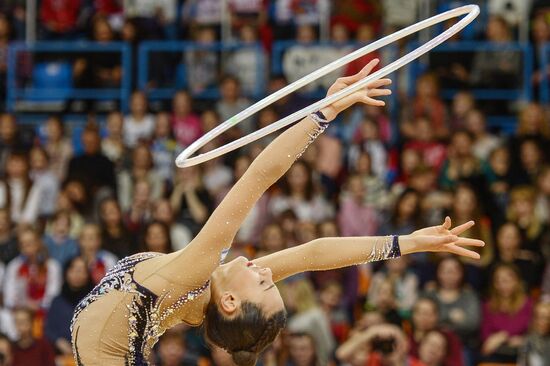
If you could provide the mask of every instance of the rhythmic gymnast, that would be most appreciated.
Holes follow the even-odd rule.
[[[479,254],[462,246],[484,246],[483,241],[457,237],[475,223],[468,222],[451,229],[451,221],[447,217],[442,225],[422,229],[405,236],[329,238],[322,238],[250,261],[241,256],[223,265],[223,261],[242,222],[261,195],[287,171],[293,163],[340,112],[359,102],[379,107],[386,104],[375,97],[391,94],[385,87],[392,82],[388,79],[380,79],[369,84],[365,90],[357,91],[300,121],[279,136],[258,156],[216,209],[199,233],[187,247],[171,254],[141,253],[122,259],[76,308],[71,327],[74,355],[78,365],[147,365],[153,346],[166,329],[183,322],[195,327],[203,324],[207,341],[228,351],[238,366],[254,365],[258,356],[274,339],[285,324],[286,316],[284,305],[275,283],[300,272],[334,269],[368,262],[393,258],[419,251],[447,252],[479,259]],[[327,90],[330,95],[366,77],[379,61],[375,59],[356,75],[340,78]]]

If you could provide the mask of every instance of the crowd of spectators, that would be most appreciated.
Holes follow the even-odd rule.
[[[423,226],[440,224],[447,214],[458,224],[473,219],[477,224],[464,235],[486,241],[479,261],[421,253],[394,260],[336,270],[298,274],[278,284],[289,313],[287,328],[261,357],[261,366],[392,365],[459,366],[486,363],[550,365],[550,141],[550,110],[538,103],[517,103],[517,126],[511,136],[488,128],[487,112],[510,107],[498,103],[488,106],[475,98],[468,88],[487,82],[510,86],[521,61],[505,53],[499,55],[479,54],[472,58],[431,58],[432,70],[417,80],[414,99],[402,100],[399,116],[393,117],[385,108],[357,106],[342,114],[253,208],[236,237],[230,255],[255,258],[321,237],[407,234]],[[69,325],[74,307],[119,259],[144,250],[165,253],[186,248],[220,201],[273,136],[193,168],[177,169],[173,159],[185,146],[252,103],[247,96],[257,76],[246,52],[224,61],[224,76],[219,78],[218,54],[185,55],[193,71],[188,90],[177,91],[168,105],[152,108],[145,90],[132,93],[128,114],[113,108],[102,121],[91,114],[86,125],[75,133],[60,115],[51,115],[40,129],[19,124],[17,114],[0,114],[0,365],[72,365]],[[220,38],[219,0],[157,1],[45,1],[40,1],[40,36],[44,39],[76,39],[90,35],[100,43],[119,36],[125,41],[182,37],[208,43]],[[315,40],[320,15],[330,1],[232,1],[235,35],[248,42],[261,39],[269,52],[269,40],[295,38],[304,44]],[[414,21],[415,8],[403,13],[383,12],[373,1],[332,1],[334,52],[324,52],[323,64],[349,51],[348,40],[366,41]],[[221,349],[207,347],[200,330],[183,324],[166,332],[154,350],[154,365],[231,366],[230,356]],[[215,139],[205,149],[211,149],[271,123],[309,103],[304,96],[293,93]],[[109,57],[74,59],[74,77],[89,87],[119,82],[123,69]],[[298,45],[285,55],[286,73],[269,77],[268,94],[319,66],[310,56],[315,50]],[[0,77],[5,77],[5,46],[10,39],[21,36],[24,8],[21,1],[10,1],[0,19]],[[535,1],[531,11],[532,41],[539,46],[550,39],[549,15],[545,1]],[[512,37],[514,24],[504,16],[492,16],[488,22],[487,39],[504,42]],[[213,85],[220,86],[220,98],[214,101],[195,98],[197,93]],[[441,85],[461,88],[449,102],[441,98]],[[345,73],[354,73],[376,55],[369,55],[349,65]],[[414,1],[383,1],[390,10],[400,5],[414,8]],[[316,85],[321,89],[333,82],[334,74]]]

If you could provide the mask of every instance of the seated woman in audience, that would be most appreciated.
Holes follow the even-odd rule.
[[[541,366],[550,364],[550,302],[539,302],[535,307],[530,331],[520,351],[519,364],[524,365],[537,366]]]
[[[18,238],[21,254],[9,263],[6,271],[4,291],[4,304],[8,308],[26,307],[33,311],[42,314],[46,312],[55,296],[60,292],[62,283],[62,276],[61,269],[55,260],[48,258],[47,251],[42,242],[39,233],[35,230],[29,227],[23,227],[18,234]]]
[[[45,149],[39,146],[34,146],[29,152],[29,162],[30,170],[29,174],[33,181],[40,191],[40,207],[38,211],[39,217],[48,217],[54,214],[56,210],[57,195],[58,195],[60,187],[60,181],[51,168],[49,157]]]
[[[115,265],[118,260],[116,256],[109,252],[101,249],[101,235],[99,226],[95,224],[85,224],[83,228],[79,241],[79,254],[86,263],[94,285],[98,283],[113,266]]]
[[[372,276],[371,285],[369,289],[368,297],[370,302],[376,303],[379,295],[380,288],[385,281],[390,281],[395,290],[396,306],[400,316],[404,318],[409,318],[411,310],[416,301],[417,297],[419,282],[417,275],[408,269],[408,258],[401,257],[394,260],[385,262],[383,268]]]
[[[366,188],[360,175],[352,175],[348,177],[345,186],[345,190],[341,193],[340,202],[340,209],[338,215],[338,222],[342,236],[351,236],[374,235],[378,229],[380,219],[377,209],[366,202]]]
[[[370,154],[366,151],[360,151],[353,166],[350,170],[354,173],[360,176],[366,190],[365,193],[365,203],[370,205],[379,209],[386,209],[389,203],[386,185],[384,179],[379,178],[373,171],[372,166],[372,160]]]
[[[56,116],[50,116],[45,124],[45,128],[46,140],[43,145],[44,149],[47,151],[50,161],[50,167],[61,183],[66,176],[69,161],[73,154],[73,148],[69,139],[65,134],[64,124],[60,117]]]
[[[450,330],[439,327],[439,310],[437,302],[427,297],[423,297],[418,300],[413,308],[412,318],[412,328],[409,336],[410,354],[418,358],[420,344],[425,336],[434,330],[439,330],[446,336],[448,345],[444,363],[445,366],[460,366],[464,365],[463,350],[463,346],[460,340],[456,334]]]
[[[425,294],[437,302],[439,310],[439,324],[448,329],[453,331],[460,339],[467,349],[469,356],[477,346],[477,336],[481,319],[480,318],[481,312],[479,299],[477,295],[470,287],[465,284],[464,277],[465,268],[461,261],[454,257],[449,256],[441,260],[437,268],[436,286]]]
[[[540,256],[543,245],[543,239],[549,230],[548,223],[542,222],[536,214],[535,207],[536,192],[532,186],[518,186],[511,191],[510,196],[510,200],[508,205],[507,216],[508,220],[515,223],[519,228],[523,238],[522,249],[530,251],[533,255]]]
[[[369,297],[368,300],[367,307],[370,312],[375,311],[381,315],[383,322],[394,324],[401,327],[403,323],[403,317],[399,314],[398,308],[396,283],[387,278],[377,285],[378,290],[375,297]]]
[[[285,366],[315,366],[326,365],[327,363],[322,363],[318,360],[316,350],[317,346],[314,338],[311,334],[303,332],[297,332],[290,334],[288,341],[289,353],[289,358]]]
[[[99,212],[99,219],[101,230],[102,243],[103,247],[102,248],[116,255],[117,257],[122,258],[134,253],[137,252],[137,247],[135,244],[135,240],[124,222],[120,207],[117,200],[113,198],[107,198],[100,203]]]
[[[59,354],[72,356],[71,336],[69,329],[74,309],[78,303],[93,287],[86,263],[81,257],[73,257],[65,266],[63,287],[60,294],[53,299],[50,310],[47,315],[44,331],[47,338],[55,347]]]
[[[445,366],[445,357],[447,353],[448,344],[447,339],[444,333],[437,330],[432,330],[425,335],[422,340],[419,346],[419,359],[423,364],[425,366]]]
[[[107,135],[101,139],[101,152],[115,165],[115,169],[117,172],[121,169],[125,159],[126,159],[126,148],[123,139],[123,128],[124,118],[122,113],[118,111],[112,111],[107,116],[106,127]]]
[[[129,211],[132,206],[134,193],[138,181],[145,180],[150,184],[150,195],[152,200],[160,199],[163,193],[163,181],[161,177],[154,168],[154,163],[152,154],[149,145],[139,143],[134,147],[132,154],[132,160],[130,169],[124,170],[117,175],[117,192],[120,205],[123,212]]]
[[[144,231],[143,238],[142,252],[154,252],[167,254],[173,251],[168,227],[164,223],[157,221],[153,221],[146,226]]]
[[[54,350],[47,340],[40,338],[33,337],[33,312],[26,308],[20,308],[15,310],[13,315],[18,335],[18,339],[13,343],[13,366],[56,366]]]
[[[517,225],[511,222],[507,222],[498,228],[496,236],[497,242],[497,250],[495,259],[493,263],[487,270],[486,276],[488,282],[490,276],[497,265],[502,263],[515,265],[519,270],[522,275],[522,277],[529,289],[537,288],[541,284],[542,265],[541,261],[530,251],[522,249],[522,245],[523,239],[520,231]]]
[[[43,241],[48,252],[49,257],[57,261],[60,266],[64,266],[68,260],[77,255],[78,251],[78,246],[77,241],[70,236],[70,226],[71,228],[70,215],[68,212],[60,211],[55,214],[50,224],[50,228],[49,233],[44,234]]]
[[[293,209],[300,221],[309,221],[317,223],[334,216],[333,209],[317,190],[312,178],[313,170],[308,164],[301,160],[297,160],[285,175],[283,179],[281,194],[273,196],[269,204],[271,215],[276,216],[287,209]]]
[[[467,268],[466,273],[466,281],[476,288],[481,288],[481,274],[484,269],[488,267],[494,257],[493,238],[490,219],[483,211],[483,207],[473,186],[465,183],[462,183],[457,186],[453,196],[451,212],[450,215],[460,222],[468,217],[474,219],[478,225],[468,230],[468,234],[470,237],[482,240],[486,243],[484,247],[475,249],[480,255],[482,259],[476,260],[470,260],[465,258],[461,258]]]
[[[528,330],[533,310],[533,303],[526,293],[520,272],[513,264],[500,264],[494,269],[489,288],[489,298],[483,305],[481,331],[482,344],[481,353],[484,361],[493,362],[516,363],[519,348],[524,344],[524,337]]]
[[[174,250],[178,250],[182,249],[192,241],[191,231],[183,225],[175,221],[173,210],[169,200],[164,198],[155,202],[155,205],[153,215],[153,219],[162,223],[168,227],[170,232],[170,238]]]
[[[282,250],[286,248],[286,244],[284,234],[282,229],[280,225],[276,223],[271,223],[264,227],[262,232],[258,249],[255,256],[258,258]]]

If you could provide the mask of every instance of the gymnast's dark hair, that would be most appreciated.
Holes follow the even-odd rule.
[[[209,342],[224,349],[231,354],[234,362],[239,366],[254,366],[260,353],[270,345],[285,325],[286,321],[286,311],[282,310],[268,317],[264,316],[263,312],[259,306],[250,302],[243,302],[239,316],[230,319],[226,317],[219,310],[216,302],[210,302],[207,307],[204,328],[206,337]]]

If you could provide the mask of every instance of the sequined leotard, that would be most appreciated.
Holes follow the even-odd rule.
[[[208,281],[202,286],[186,293],[175,302],[161,311],[161,305],[167,293],[160,297],[135,281],[133,275],[136,265],[141,262],[161,255],[157,253],[141,253],[123,259],[116,264],[93,290],[76,307],[71,326],[71,331],[74,339],[73,344],[76,361],[79,366],[84,365],[79,352],[78,344],[80,329],[79,325],[75,326],[76,320],[83,311],[102,296],[112,291],[117,291],[130,294],[134,297],[128,307],[128,351],[125,357],[125,365],[148,365],[149,352],[165,330],[162,326],[164,320],[183,305],[201,295],[208,287]]]

